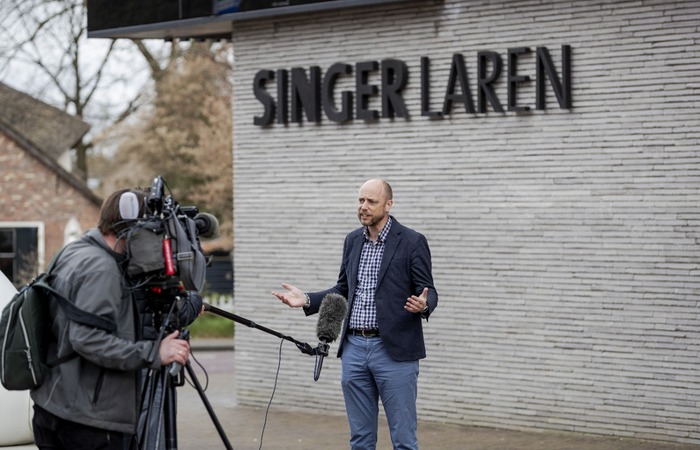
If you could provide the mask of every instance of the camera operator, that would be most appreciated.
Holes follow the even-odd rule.
[[[126,246],[123,236],[128,223],[121,219],[119,204],[121,194],[134,191],[143,210],[146,195],[145,191],[124,189],[112,193],[103,204],[97,229],[91,229],[80,239],[70,243],[56,263],[51,285],[81,309],[100,316],[116,324],[116,330],[112,333],[68,321],[56,302],[51,303],[52,329],[57,340],[49,350],[48,361],[74,354],[73,358],[52,367],[46,380],[42,386],[31,392],[35,410],[33,424],[36,445],[41,449],[125,449],[134,444],[139,405],[138,383],[142,368],[159,368],[174,362],[185,365],[189,355],[189,342],[178,338],[177,330],[165,336],[156,348],[156,341],[142,339],[140,335],[141,328],[134,300],[124,275]]]

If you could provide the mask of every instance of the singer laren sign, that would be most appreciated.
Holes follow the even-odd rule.
[[[379,61],[364,61],[352,65],[338,62],[330,66],[323,75],[320,67],[298,68],[273,70],[265,69],[257,71],[253,85],[254,95],[263,107],[262,115],[254,117],[254,125],[268,126],[275,122],[279,124],[302,123],[304,115],[309,122],[320,123],[324,114],[331,121],[342,124],[352,120],[377,121],[381,118],[410,117],[402,94],[410,75],[406,63],[396,59],[386,59]],[[503,57],[495,51],[479,51],[476,56],[477,78],[474,87],[470,84],[464,55],[457,53],[453,55],[444,95],[436,110],[432,103],[430,88],[430,58],[423,56],[420,61],[421,101],[421,116],[437,118],[451,115],[457,103],[461,103],[464,111],[469,114],[486,113],[489,108],[496,113],[531,111],[531,106],[518,104],[518,91],[523,84],[532,82],[530,76],[518,74],[519,57],[532,51],[527,47],[507,49],[505,72]],[[535,70],[535,110],[545,110],[547,85],[552,89],[561,109],[571,109],[571,47],[565,44],[561,49],[560,71],[558,72],[547,47],[537,47],[534,54]],[[356,90],[340,92],[340,105],[335,104],[335,88],[340,77],[350,77],[354,74]],[[496,83],[504,80],[507,87],[506,107],[496,93]],[[370,75],[379,72],[381,85],[371,84]],[[371,109],[370,100],[380,100],[381,110]],[[272,94],[268,88],[272,83],[277,95]]]

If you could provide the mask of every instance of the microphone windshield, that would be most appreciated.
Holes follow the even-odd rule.
[[[128,191],[120,195],[119,202],[119,207],[120,217],[125,220],[132,220],[138,218],[139,214],[139,201],[135,193]]]
[[[323,299],[319,311],[319,317],[317,325],[317,335],[320,340],[327,343],[335,340],[340,333],[342,324],[347,312],[347,300],[341,295],[333,293],[329,293]]]
[[[207,213],[200,213],[195,216],[194,220],[199,236],[206,238],[217,237],[219,230],[219,224],[217,219],[214,215]]]

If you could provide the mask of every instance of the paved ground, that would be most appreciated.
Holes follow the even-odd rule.
[[[348,428],[345,416],[333,416],[293,413],[273,407],[266,416],[265,404],[258,407],[241,406],[236,404],[233,388],[233,379],[235,375],[233,352],[231,348],[218,348],[207,341],[193,342],[197,358],[209,372],[209,385],[206,395],[232,447],[237,450],[331,450],[348,448]],[[521,432],[475,427],[461,426],[422,421],[419,424],[419,442],[422,450],[700,450],[700,445],[682,445],[625,439],[606,438],[577,434],[550,432]],[[178,389],[178,448],[182,450],[196,450],[221,449],[226,448],[195,388],[186,385]],[[391,450],[391,445],[384,422],[380,432],[378,450]]]

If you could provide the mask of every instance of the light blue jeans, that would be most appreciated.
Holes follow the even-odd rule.
[[[342,385],[351,436],[350,445],[352,450],[375,450],[377,441],[378,419],[379,408],[378,403],[380,397],[384,408],[394,449],[409,450],[418,450],[416,404],[419,361],[409,361],[401,362],[393,360],[387,353],[380,337],[368,338],[357,336],[347,336],[342,355]]]

